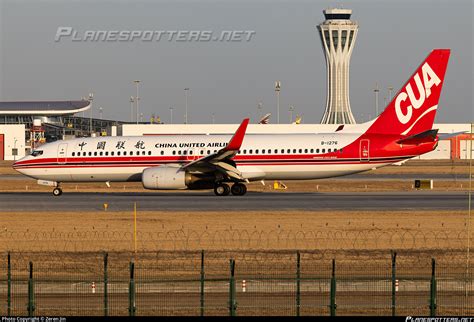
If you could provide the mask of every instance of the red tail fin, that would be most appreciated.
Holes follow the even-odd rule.
[[[450,54],[450,49],[436,49],[433,50],[408,81],[401,89],[379,117],[375,121],[368,130],[367,133],[412,135],[432,129],[433,124],[448,62]]]

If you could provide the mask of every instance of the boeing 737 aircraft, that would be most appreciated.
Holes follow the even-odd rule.
[[[267,179],[272,180],[318,179],[352,174],[396,163],[435,150],[439,139],[436,130],[432,128],[450,54],[450,49],[437,49],[432,51],[381,114],[372,121],[354,126],[336,125],[333,133],[305,134],[245,134],[249,120],[245,119],[232,137],[228,135],[196,135],[129,137],[101,137],[81,138],[44,144],[29,155],[16,162],[13,167],[22,174],[38,179],[38,183],[54,186],[53,195],[58,196],[62,194],[60,182],[142,182],[145,189],[213,189],[217,196],[244,195],[247,190],[245,183]]]

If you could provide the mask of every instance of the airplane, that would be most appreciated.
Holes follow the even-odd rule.
[[[434,150],[439,140],[436,129],[432,129],[451,49],[435,49],[427,57],[380,115],[371,121],[355,125],[335,125],[335,132],[314,134],[245,134],[249,119],[244,119],[233,135],[179,135],[81,138],[44,144],[25,157],[14,163],[13,168],[24,175],[37,179],[39,184],[54,186],[53,196],[62,195],[60,184],[66,182],[126,182],[142,182],[144,189],[161,190],[188,189],[213,189],[216,196],[243,195],[247,192],[246,183],[265,180],[303,180],[335,177],[357,173],[397,163]]]

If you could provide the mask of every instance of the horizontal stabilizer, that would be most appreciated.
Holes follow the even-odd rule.
[[[419,145],[418,144],[424,143],[435,142],[438,130],[439,129],[432,129],[404,138],[403,138],[397,141],[398,144]]]

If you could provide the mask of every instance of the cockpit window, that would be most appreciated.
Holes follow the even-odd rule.
[[[31,156],[35,157],[43,154],[43,151],[41,150],[34,150],[31,154]]]

